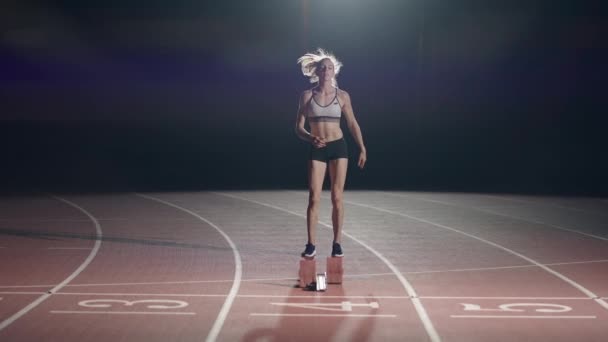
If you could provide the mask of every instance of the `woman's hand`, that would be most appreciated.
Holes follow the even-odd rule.
[[[322,148],[326,146],[326,143],[324,138],[316,136],[311,136],[312,139],[311,142],[315,148]]]
[[[359,156],[358,165],[359,168],[362,169],[364,168],[367,158],[365,149],[364,151],[361,151]]]

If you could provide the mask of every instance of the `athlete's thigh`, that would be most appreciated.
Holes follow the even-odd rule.
[[[319,194],[322,190],[323,183],[327,168],[327,163],[321,161],[315,160],[309,160],[309,191]]]
[[[348,159],[344,158],[337,158],[339,159],[329,160],[329,169],[330,177],[332,185],[331,186],[332,191],[343,191],[345,183],[347,172],[348,163]]]

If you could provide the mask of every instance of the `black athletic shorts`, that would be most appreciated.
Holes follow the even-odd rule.
[[[326,143],[326,146],[321,148],[317,148],[311,145],[310,150],[310,160],[316,160],[324,162],[341,158],[348,158],[348,151],[346,142],[343,136],[341,139],[336,140]]]

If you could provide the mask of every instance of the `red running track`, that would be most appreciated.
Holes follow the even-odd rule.
[[[603,341],[608,334],[608,204],[605,200],[495,195],[388,192],[347,192],[345,196],[345,282],[341,285],[330,285],[326,292],[309,292],[295,287],[299,254],[305,243],[305,214],[307,195],[303,191],[212,192],[49,196],[3,198],[0,203],[0,341],[215,341],[307,340],[508,341],[519,340],[550,341]],[[318,269],[322,272],[331,241],[329,200],[324,197],[318,232]]]

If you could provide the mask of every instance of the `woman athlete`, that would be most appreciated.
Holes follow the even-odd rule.
[[[342,64],[335,56],[319,48],[315,53],[308,53],[299,58],[298,62],[301,66],[303,74],[308,77],[315,86],[311,89],[303,91],[300,97],[295,129],[297,136],[311,144],[308,167],[309,181],[309,201],[307,211],[307,222],[308,242],[302,256],[312,258],[316,253],[316,227],[318,220],[319,205],[324,179],[328,165],[331,183],[332,219],[334,238],[332,246],[332,256],[340,257],[344,256],[341,246],[341,231],[344,217],[343,194],[347,171],[348,161],[348,155],[347,146],[340,125],[340,119],[343,113],[348,128],[359,148],[358,167],[362,169],[366,162],[367,157],[361,130],[355,118],[349,94],[345,91],[337,87],[336,76],[339,72]],[[308,118],[310,133],[306,130],[305,123]]]

